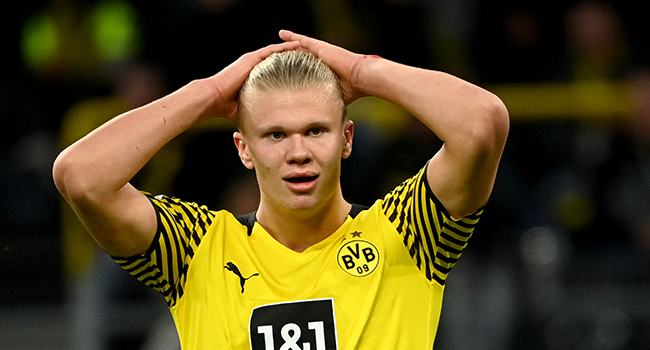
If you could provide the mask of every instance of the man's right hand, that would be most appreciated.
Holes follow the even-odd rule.
[[[252,52],[247,53],[212,77],[205,79],[210,85],[214,92],[215,100],[213,116],[227,118],[236,122],[238,110],[238,94],[240,89],[255,66],[273,53],[296,49],[300,46],[299,42],[293,41],[270,45]]]
[[[101,247],[111,255],[123,257],[146,253],[156,233],[157,224],[156,214],[149,200],[129,183],[135,174],[168,142],[194,125],[210,117],[223,117],[233,120],[237,118],[237,95],[254,66],[273,53],[297,48],[300,44],[294,41],[269,46],[244,55],[212,77],[193,81],[169,95],[114,118],[70,146],[58,156],[53,168],[53,175],[56,186],[85,226]]]

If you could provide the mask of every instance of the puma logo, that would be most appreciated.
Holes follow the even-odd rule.
[[[251,278],[255,276],[259,276],[259,273],[255,273],[250,276],[245,278],[241,273],[238,267],[232,262],[227,262],[226,266],[224,268],[234,273],[240,279],[241,293],[244,293],[244,286],[246,281]]]

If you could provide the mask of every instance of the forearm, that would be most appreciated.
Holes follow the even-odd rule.
[[[297,47],[297,42],[271,45],[246,54],[216,74],[208,78],[194,81],[173,93],[149,104],[116,117],[64,150],[56,160],[53,169],[55,184],[98,243],[109,253],[118,256],[130,256],[146,252],[155,236],[157,225],[156,214],[149,200],[129,183],[132,177],[168,142],[197,123],[211,117],[221,117],[233,120],[237,118],[237,94],[253,67],[270,54]]]
[[[362,96],[375,96],[391,102],[404,108],[414,115],[445,142],[441,150],[414,150],[414,152],[435,152],[427,171],[427,176],[430,187],[451,215],[457,217],[466,215],[485,203],[491,192],[499,162],[505,143],[509,127],[509,118],[507,110],[499,98],[489,92],[449,74],[406,66],[374,56],[363,56],[328,43],[288,31],[281,31],[279,36],[288,41],[297,40],[304,47],[328,64],[339,76],[343,90],[344,100],[349,103]]]
[[[499,128],[507,117],[507,112],[500,99],[493,94],[477,86],[446,73],[416,68],[377,58],[364,58],[360,63],[357,89],[367,95],[376,96],[400,106],[406,109],[421,121],[449,146],[454,147],[457,143],[461,148],[468,144],[468,140],[479,138],[491,140],[500,136],[491,128]]]
[[[92,191],[98,195],[103,196],[119,192],[161,147],[184,131],[207,117],[207,113],[212,104],[214,93],[204,81],[195,81],[173,93],[149,104],[121,115],[103,125],[69,147],[60,154],[54,165],[54,178],[57,186],[65,196]]]
[[[428,182],[434,193],[453,217],[461,217],[474,211],[487,202],[493,187],[499,162],[504,148],[509,126],[509,119],[507,111],[500,99],[486,90],[445,73],[414,68],[381,59],[374,59],[368,62],[363,62],[359,70],[359,88],[364,94],[376,96],[392,102],[408,110],[444,141],[444,145],[433,157],[427,171]],[[437,150],[412,150],[416,152],[434,152]]]

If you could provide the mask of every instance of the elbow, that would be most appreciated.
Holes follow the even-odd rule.
[[[78,201],[88,195],[88,188],[92,188],[92,186],[84,185],[87,181],[83,181],[83,167],[75,161],[73,155],[66,149],[58,155],[53,164],[52,172],[53,180],[57,189],[68,202]]]
[[[72,166],[70,158],[65,150],[59,154],[53,163],[52,174],[55,185],[58,190],[63,196],[64,198],[68,199],[69,193],[71,192],[70,189],[75,187],[72,184],[74,177],[71,170]]]
[[[475,126],[473,134],[478,146],[484,150],[490,152],[498,153],[499,157],[503,151],[509,131],[510,123],[510,118],[507,108],[500,98],[490,93],[481,103],[481,112],[476,114],[480,116]]]
[[[509,114],[507,108],[501,99],[497,96],[493,94],[489,94],[491,95],[487,102],[485,102],[485,114],[486,127],[490,129],[494,135],[494,137],[505,141],[509,130],[510,122]]]

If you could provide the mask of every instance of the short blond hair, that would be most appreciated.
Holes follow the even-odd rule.
[[[284,51],[271,55],[254,67],[241,89],[239,95],[239,107],[240,119],[247,103],[254,92],[283,91],[296,91],[308,88],[323,88],[325,93],[332,93],[340,105],[345,117],[345,105],[343,99],[343,91],[338,76],[323,62],[310,53],[301,51]]]

